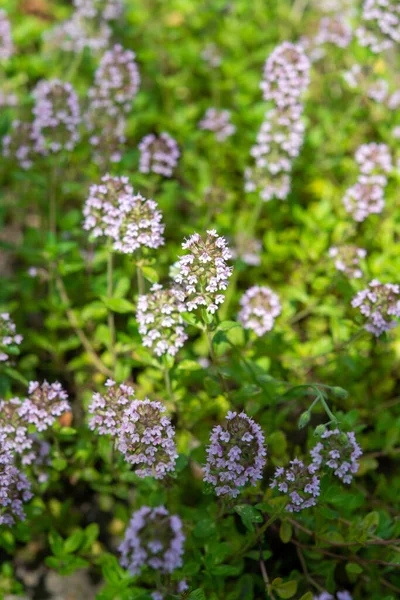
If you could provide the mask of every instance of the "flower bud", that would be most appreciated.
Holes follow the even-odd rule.
[[[349,393],[344,389],[340,387],[335,387],[331,388],[331,391],[334,396],[341,399],[346,399],[349,397]]]
[[[300,416],[298,424],[299,429],[302,429],[307,426],[310,420],[311,416],[311,415],[310,411],[306,411]]]

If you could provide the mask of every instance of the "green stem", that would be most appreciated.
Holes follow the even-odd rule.
[[[144,295],[145,293],[145,282],[142,269],[137,263],[137,275],[138,289],[139,295]]]
[[[58,166],[55,162],[52,167],[49,195],[49,232],[55,239],[57,234],[57,207],[56,203],[57,199],[57,192],[58,170]]]
[[[165,384],[169,398],[172,402],[173,400],[172,388],[171,384],[170,375],[170,371],[168,367],[164,367],[164,378]]]
[[[113,371],[115,370],[116,364],[116,353],[115,346],[116,342],[115,327],[115,322],[113,313],[109,308],[108,313],[108,325],[110,332],[110,352],[112,356],[113,366]],[[113,295],[113,251],[111,246],[109,246],[107,260],[107,296],[110,300]]]

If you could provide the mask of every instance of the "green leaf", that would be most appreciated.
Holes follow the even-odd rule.
[[[193,531],[193,535],[198,538],[205,538],[215,534],[216,530],[216,526],[214,521],[210,519],[203,519],[198,521]]]
[[[236,576],[240,574],[242,570],[241,566],[236,567],[232,565],[219,565],[214,567],[210,570],[210,571],[212,575],[219,576]]]
[[[112,311],[123,314],[126,313],[135,312],[135,307],[132,303],[127,300],[123,298],[112,298],[102,297],[101,299],[107,308]]]
[[[358,575],[362,573],[363,571],[362,567],[357,563],[352,562],[348,562],[345,567],[346,571],[349,575]]]
[[[255,529],[253,525],[254,522],[259,523],[263,523],[263,518],[259,511],[252,506],[245,504],[241,504],[243,505],[238,505],[234,507],[235,512],[241,517],[242,521],[245,526],[249,531],[254,532]]]
[[[299,600],[313,600],[313,596],[312,592],[308,592],[302,596]]]
[[[159,279],[159,277],[158,272],[154,269],[150,267],[146,266],[143,266],[142,269],[143,274],[146,279],[152,283],[157,283]]]
[[[193,360],[186,359],[182,361],[178,365],[177,369],[183,371],[195,371],[200,370],[202,369],[201,365],[197,362]]]
[[[380,519],[379,513],[376,511],[372,511],[365,516],[362,522],[362,527],[366,532],[369,535],[373,534],[377,527],[378,527]]]
[[[228,321],[222,321],[218,326],[218,330],[223,331],[227,331],[233,328],[237,327],[241,327],[241,325],[240,323],[235,321],[231,321],[227,320]]]
[[[293,531],[292,525],[287,521],[286,520],[281,522],[279,534],[281,539],[284,544],[286,544],[290,541],[292,537]]]
[[[190,593],[188,597],[188,600],[206,600],[206,597],[202,589],[200,588],[198,588]]]
[[[78,529],[73,532],[64,543],[64,551],[67,553],[72,553],[76,551],[81,545],[83,543],[84,539],[85,536],[83,531]]]
[[[272,581],[272,586],[273,590],[277,593],[280,598],[287,599],[292,598],[295,594],[297,590],[298,585],[297,581],[291,580],[293,581],[283,582],[281,578],[277,578]]]
[[[54,530],[50,532],[48,537],[51,550],[55,556],[63,556],[64,552],[64,545],[62,537]]]

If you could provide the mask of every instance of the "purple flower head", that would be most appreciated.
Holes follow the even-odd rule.
[[[289,468],[284,468],[280,467],[276,469],[274,477],[270,485],[272,489],[277,488],[278,491],[290,498],[290,502],[286,505],[286,510],[290,512],[297,512],[316,505],[316,499],[320,494],[320,480],[314,473],[310,466],[306,466],[303,462],[295,458],[290,464]]]
[[[222,61],[221,55],[219,50],[217,46],[213,43],[208,43],[204,48],[201,53],[201,58],[212,68],[216,68],[220,66]]]
[[[35,426],[38,432],[44,431],[53,425],[60,416],[71,409],[68,399],[68,395],[59,382],[55,382],[50,384],[45,380],[41,385],[37,382],[33,381],[29,383],[28,394],[28,398],[24,400],[18,412],[19,416],[27,423]]]
[[[14,51],[14,46],[12,41],[11,32],[11,28],[9,20],[7,14],[4,10],[0,9],[0,60],[5,60],[9,58],[13,55]]]
[[[397,0],[364,0],[362,15],[362,22],[361,26],[357,28],[356,33],[360,45],[368,47],[375,53],[380,53],[389,49],[396,43],[400,44],[400,8]]]
[[[369,283],[368,288],[357,293],[352,300],[351,304],[354,308],[358,308],[366,320],[365,329],[378,337],[384,332],[394,328],[397,324],[395,318],[400,318],[400,286],[396,284],[383,284],[375,279]]]
[[[87,47],[94,52],[99,52],[104,50],[109,44],[112,32],[110,27],[105,19],[94,19],[87,17],[79,10],[75,10],[70,18],[57,25],[44,35],[46,39],[52,46],[68,52],[73,52],[79,54]]]
[[[359,167],[361,173],[365,175],[383,175],[391,172],[392,168],[393,168],[391,155],[387,144],[370,143],[361,145],[357,150],[355,154],[355,159]]]
[[[15,159],[21,168],[26,170],[31,168],[38,153],[44,153],[43,137],[39,136],[34,136],[32,123],[27,122],[23,122],[16,120],[11,123],[11,131],[3,139],[3,156]]]
[[[104,237],[111,238],[114,250],[126,254],[130,254],[142,247],[146,247],[155,249],[164,244],[162,216],[155,201],[146,199],[138,193],[135,193],[127,177],[113,177],[106,175],[102,177],[101,185],[92,185],[83,212],[85,219],[83,227],[95,237]]]
[[[367,175],[360,175],[357,183],[350,187],[346,192],[343,198],[343,204],[346,212],[350,214],[356,222],[363,222],[370,214],[378,214],[382,212],[385,206],[384,193],[384,187],[386,184],[386,178],[381,175],[365,176]]]
[[[317,596],[313,595],[313,600],[335,600],[333,596],[327,592],[323,592]],[[337,592],[336,597],[337,600],[352,600],[352,597],[348,591],[339,591],[341,592]]]
[[[32,498],[31,488],[29,482],[23,473],[20,472],[13,462],[13,458],[11,453],[4,445],[4,441],[0,441],[0,526],[5,525],[10,527],[15,524],[15,519],[25,520],[25,516],[23,504]]]
[[[85,114],[83,120],[90,137],[89,142],[93,149],[94,161],[104,167],[111,163],[116,163],[120,162],[125,141],[126,120],[125,115],[119,110],[116,111],[113,103],[111,99],[101,97],[95,88],[90,91],[90,101],[87,112]]]
[[[16,333],[16,327],[9,314],[10,313],[0,313],[0,363],[8,363],[10,360],[10,354],[17,354],[17,348],[21,343],[23,339],[22,335]]]
[[[124,455],[124,459],[129,463],[137,467],[136,474],[140,477],[150,476],[161,479],[174,470],[177,454],[174,440],[175,432],[168,417],[164,416],[165,406],[159,402],[153,402],[147,399],[140,401],[135,399],[133,389],[129,386],[123,384],[118,387],[111,379],[106,383],[107,392],[102,395],[98,393],[94,393],[92,403],[89,407],[90,418],[89,427],[101,435],[110,435],[114,438],[117,449]]]
[[[251,148],[251,155],[255,162],[255,166],[248,168],[245,172],[245,192],[257,191],[264,201],[270,201],[275,197],[284,201],[290,191],[290,176],[293,160],[299,155],[304,136],[304,124],[301,118],[303,108],[301,104],[297,103],[272,109],[267,112],[257,137],[257,143]]]
[[[199,129],[207,130],[215,133],[215,139],[219,142],[223,142],[226,138],[232,136],[236,131],[236,127],[230,122],[231,114],[228,110],[218,110],[214,108],[208,108],[203,118],[199,123]]]
[[[184,250],[188,250],[187,254],[181,257],[178,262],[179,274],[175,276],[176,283],[182,285],[184,290],[186,306],[188,311],[195,310],[200,307],[205,307],[207,311],[213,314],[217,311],[218,307],[224,300],[224,292],[227,288],[229,279],[232,274],[232,267],[228,266],[226,261],[232,257],[225,239],[217,234],[216,230],[208,230],[204,240],[198,233],[194,234],[181,245]]]
[[[138,147],[140,152],[140,158],[139,169],[141,173],[146,173],[154,172],[168,178],[172,176],[174,169],[177,165],[180,153],[177,143],[168,133],[162,133],[158,136],[151,134],[145,136],[141,141]]]
[[[255,486],[258,480],[262,479],[262,474],[266,461],[265,439],[260,426],[244,413],[228,412],[226,423],[224,427],[218,425],[213,428],[210,438],[210,445],[207,450],[207,462],[204,468],[204,481],[213,485],[218,496],[227,495],[233,498],[237,497],[244,486],[248,485]]]
[[[332,44],[340,48],[346,48],[350,43],[352,39],[352,30],[344,18],[339,15],[325,18],[321,19],[319,31],[315,39],[315,43],[318,45],[328,44],[326,43]]]
[[[360,266],[360,260],[366,257],[366,250],[350,245],[345,245],[337,247],[332,246],[329,250],[329,256],[334,259],[334,264],[336,269],[346,274],[351,279],[358,279],[363,276],[363,272]]]
[[[278,46],[274,50],[269,56],[265,64],[264,71],[264,78],[260,86],[263,91],[264,100],[271,100],[280,108],[298,103],[300,97],[309,85],[309,78],[310,62],[300,45],[295,45],[288,42],[284,42]]]
[[[6,401],[0,399],[0,440],[7,446],[8,450],[20,455],[28,455],[32,447],[32,441],[28,433],[27,424],[25,420],[21,417],[20,412],[23,402],[18,398],[13,398]]]
[[[160,284],[154,284],[148,294],[139,296],[136,317],[139,327],[139,333],[141,334],[144,346],[149,347],[156,356],[161,356],[167,353],[173,357],[184,344],[188,337],[185,331],[185,324],[180,313],[186,311],[186,306],[184,302],[185,296],[183,292],[178,289],[172,287],[165,289]]]
[[[232,259],[240,259],[244,263],[250,266],[257,266],[261,264],[261,255],[262,245],[259,240],[248,236],[245,232],[239,232],[236,236],[234,242],[234,247],[231,251]]]
[[[121,45],[117,44],[111,49],[106,51],[101,59],[100,64],[95,74],[95,83],[96,93],[102,98],[110,99],[116,111],[118,110],[129,111],[131,104],[137,93],[140,85],[140,78],[138,68],[135,59],[135,53],[130,50],[125,50]]]
[[[123,0],[73,0],[73,5],[75,6],[76,12],[87,19],[111,21],[119,18],[122,13],[123,7]]]
[[[359,468],[358,458],[362,455],[362,450],[356,441],[354,432],[346,433],[342,433],[337,429],[328,429],[321,435],[320,440],[310,452],[312,458],[311,469],[313,473],[319,472],[326,468],[333,470],[334,474],[346,484],[350,484],[354,474],[358,472]]]
[[[166,508],[162,506],[154,508],[144,506],[132,514],[124,539],[118,548],[121,553],[120,564],[134,576],[140,574],[144,567],[158,571],[163,574],[171,573],[176,569],[182,566],[182,559],[184,548],[185,536],[182,531],[182,522],[178,515],[170,515]]]
[[[270,288],[263,286],[253,286],[246,291],[241,298],[240,303],[242,308],[238,316],[244,328],[253,330],[257,336],[261,336],[272,329],[274,324],[275,318],[281,314],[281,307],[279,297]]]
[[[40,81],[33,93],[35,100],[33,130],[33,136],[38,148],[48,150],[54,153],[64,150],[72,151],[79,140],[78,126],[80,122],[80,112],[78,98],[71,84],[54,79],[49,81]]]

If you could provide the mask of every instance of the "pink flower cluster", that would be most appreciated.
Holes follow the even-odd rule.
[[[47,81],[40,81],[33,93],[35,104],[33,111],[34,116],[33,127],[33,137],[38,147],[55,153],[64,149],[72,151],[79,140],[78,127],[80,123],[80,112],[78,98],[71,84],[57,79]]]
[[[93,94],[98,94],[100,98],[106,99],[110,101],[110,105],[109,109],[111,113],[118,110],[120,108],[127,113],[130,110],[131,104],[137,93],[140,85],[140,77],[137,65],[135,60],[136,54],[131,50],[125,50],[120,44],[116,44],[112,49],[106,51],[102,57],[98,68],[95,74],[95,90]]]
[[[3,363],[8,362],[10,358],[10,354],[16,353],[17,348],[21,343],[23,339],[22,335],[16,333],[16,325],[12,320],[9,313],[0,313],[0,364]]]
[[[232,274],[232,267],[228,266],[226,261],[232,258],[225,239],[217,234],[216,230],[208,230],[205,240],[197,232],[182,244],[182,248],[190,252],[182,257],[178,261],[179,274],[174,277],[176,282],[184,287],[185,300],[188,312],[204,306],[212,315],[217,311],[218,307],[224,300],[224,292],[227,288],[229,279]]]
[[[368,47],[375,53],[380,53],[387,50],[400,43],[400,7],[397,0],[364,0],[362,15],[362,25],[356,29],[356,34],[360,45]]]
[[[355,158],[360,170],[357,183],[348,188],[343,198],[343,203],[346,211],[352,216],[354,220],[360,222],[364,220],[371,214],[377,214],[381,213],[385,205],[384,194],[384,188],[387,183],[387,174],[392,170],[392,162],[390,153],[388,147],[384,144],[371,143],[360,146],[355,153]]]
[[[250,237],[244,232],[240,232],[235,236],[234,246],[231,251],[232,259],[240,259],[244,263],[250,266],[257,266],[261,264],[261,255],[262,245],[260,241],[254,238]]]
[[[24,400],[18,412],[19,416],[27,423],[34,426],[39,433],[53,426],[57,419],[64,413],[70,411],[70,406],[68,400],[68,395],[59,382],[55,382],[50,385],[46,380],[41,384],[34,382],[30,382],[28,390],[28,398]]]
[[[219,425],[213,428],[210,440],[210,445],[207,450],[207,462],[204,468],[204,481],[213,485],[218,496],[225,495],[235,498],[240,494],[241,488],[249,484],[253,486],[262,478],[262,474],[266,461],[265,439],[261,427],[243,412],[239,414],[229,410],[224,427]]]
[[[253,330],[257,336],[261,336],[272,329],[274,324],[275,319],[281,312],[281,307],[278,295],[274,293],[271,289],[265,286],[253,286],[244,293],[240,301],[242,307],[238,317],[244,328]]]
[[[350,278],[360,279],[363,275],[363,271],[360,267],[360,260],[366,257],[367,253],[365,249],[362,249],[352,245],[344,245],[337,247],[334,246],[329,249],[329,256],[334,259],[334,263],[337,270],[343,272]]]
[[[14,50],[14,46],[12,40],[10,23],[7,14],[4,10],[0,9],[0,60],[5,60],[9,58],[13,55]]]
[[[277,467],[273,480],[270,485],[272,489],[277,488],[279,492],[289,496],[290,500],[285,509],[290,512],[297,512],[316,505],[316,499],[320,494],[320,479],[314,473],[311,466],[306,466],[302,461],[295,458],[290,464],[290,468]]]
[[[24,520],[23,503],[29,500],[32,496],[28,480],[19,467],[30,465],[34,468],[39,482],[45,481],[47,475],[40,469],[48,462],[49,446],[34,433],[28,433],[33,426],[36,432],[42,432],[54,424],[56,418],[70,409],[66,394],[58,382],[50,385],[45,382],[40,386],[37,382],[31,382],[29,386],[28,397],[22,400],[16,398],[6,401],[0,399],[0,524],[14,525],[14,516]]]
[[[85,218],[83,227],[92,234],[94,238],[102,237],[109,238],[115,250],[124,254],[130,254],[142,247],[146,247],[155,249],[164,244],[162,216],[155,201],[146,199],[139,193],[135,194],[133,189],[127,177],[113,177],[108,174],[102,177],[100,185],[92,185],[84,207],[83,214]]]
[[[309,84],[309,75],[310,63],[301,46],[284,42],[274,50],[267,60],[264,69],[264,79],[261,86],[264,92],[264,99],[272,101],[276,105],[265,114],[265,118],[257,137],[257,142],[251,150],[251,155],[254,159],[255,165],[245,169],[245,192],[258,192],[263,201],[269,201],[274,198],[285,199],[290,192],[291,182],[291,173],[293,161],[299,154],[303,142],[304,132],[304,125],[301,119],[303,107],[299,99]]]
[[[168,133],[162,133],[158,136],[151,134],[145,136],[141,141],[138,147],[140,152],[140,159],[139,168],[140,172],[145,173],[153,172],[161,175],[165,177],[171,177],[174,169],[177,166],[180,153],[177,143]]]
[[[3,139],[3,156],[9,158],[14,156],[21,168],[26,170],[31,168],[38,153],[43,153],[44,149],[42,136],[38,137],[34,135],[32,124],[28,122],[23,122],[18,120],[14,120],[11,125],[11,131]]]
[[[119,547],[121,555],[120,564],[128,570],[132,576],[139,575],[145,566],[165,574],[170,574],[176,569],[182,566],[182,558],[184,550],[185,535],[182,530],[182,522],[178,515],[171,515],[163,505],[155,508],[144,506],[133,513],[123,540]]]
[[[352,600],[352,596],[351,595],[348,591],[345,590],[337,592],[336,596],[336,600]],[[313,600],[335,600],[334,596],[327,592],[323,592],[317,596],[313,595]]]
[[[95,52],[102,50],[108,46],[112,33],[109,22],[117,19],[122,12],[123,6],[122,0],[73,0],[75,10],[70,18],[54,28],[46,36],[49,41],[66,51],[81,53],[86,47]]]
[[[319,31],[315,39],[316,45],[321,45],[329,43],[341,48],[346,48],[350,43],[352,39],[352,29],[343,17],[336,15],[338,16],[324,17],[321,21]]]
[[[263,92],[264,100],[271,101],[279,108],[284,108],[298,103],[302,94],[307,88],[309,84],[309,75],[310,63],[303,50],[300,46],[287,42],[283,42],[271,53],[266,62],[264,68],[264,78],[260,85]]]
[[[215,108],[208,108],[203,118],[199,123],[199,128],[208,131],[214,132],[216,141],[222,142],[227,138],[233,135],[236,131],[236,127],[231,122],[231,113],[226,110],[219,110]]]
[[[185,325],[183,320],[181,314],[186,311],[186,306],[184,302],[185,294],[181,291],[172,287],[164,289],[160,284],[154,284],[147,295],[141,295],[138,299],[136,318],[139,325],[139,332],[142,336],[143,346],[148,347],[153,351],[156,356],[161,356],[165,354],[175,356],[178,351],[184,344],[188,337],[185,331]]]
[[[31,492],[31,486],[26,476],[14,465],[12,453],[7,449],[5,441],[1,436],[0,441],[0,525],[13,526],[16,518],[20,520],[25,520],[25,514],[23,504],[31,499],[33,495]]]
[[[163,414],[167,408],[159,402],[153,402],[149,400],[140,401],[135,399],[133,387],[123,384],[118,387],[114,381],[108,380],[106,384],[107,390],[105,394],[94,393],[89,410],[90,416],[89,427],[100,435],[109,435],[113,437],[117,449],[123,454],[126,461],[130,464],[140,466],[136,473],[140,478],[150,476],[161,479],[174,470],[177,456],[174,439],[175,431],[171,424],[170,419]]]
[[[88,91],[89,101],[88,108],[84,116],[84,121],[87,129],[90,134],[89,143],[93,146],[96,161],[100,163],[117,162],[121,161],[121,148],[125,141],[126,116],[137,93],[140,85],[140,77],[135,58],[135,53],[130,50],[125,50],[118,44],[111,49],[106,51],[95,74],[94,86]]]
[[[400,317],[400,286],[396,284],[383,284],[379,281],[375,279],[369,283],[368,288],[357,293],[351,303],[354,308],[359,308],[361,313],[366,319],[365,329],[378,337],[384,332],[388,331],[395,327],[397,323],[395,319]]]
[[[353,479],[353,475],[358,472],[360,466],[358,460],[362,453],[361,447],[357,444],[354,432],[343,433],[337,429],[326,429],[321,435],[321,440],[310,452],[312,459],[311,468],[311,472],[315,473],[325,467],[331,469],[335,475],[345,483],[350,484]]]

